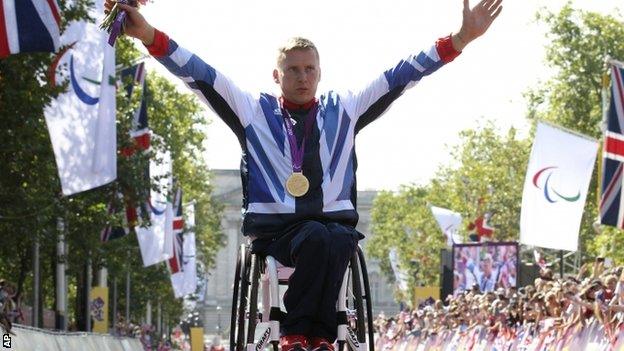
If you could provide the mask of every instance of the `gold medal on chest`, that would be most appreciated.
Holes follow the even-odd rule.
[[[294,197],[300,197],[304,195],[308,192],[309,188],[309,182],[307,178],[300,172],[293,172],[289,177],[286,182],[286,188],[289,194],[290,194]]]

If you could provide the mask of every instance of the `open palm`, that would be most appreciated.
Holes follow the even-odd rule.
[[[469,0],[464,0],[462,26],[460,32],[462,39],[469,42],[484,34],[502,10],[502,0],[481,0],[472,10],[469,5]]]

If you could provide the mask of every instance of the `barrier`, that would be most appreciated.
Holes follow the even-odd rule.
[[[20,325],[14,325],[12,331],[15,335],[10,335],[10,347],[7,347],[6,333],[3,338],[3,350],[36,351],[143,351],[143,347],[138,339],[117,337],[105,334],[100,334],[81,332],[59,332],[41,329]]]
[[[430,334],[426,335],[414,332],[398,339],[386,335],[377,339],[375,350],[384,351],[478,351],[583,351],[624,351],[624,329],[614,330],[606,330],[601,323],[595,321],[583,326],[579,324],[566,328],[545,328],[546,332],[537,332],[534,324],[513,329],[506,328],[497,332],[490,331],[485,327],[479,326],[467,331],[457,331],[445,330],[438,334]]]

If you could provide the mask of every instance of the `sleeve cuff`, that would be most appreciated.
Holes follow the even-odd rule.
[[[436,41],[436,49],[440,58],[444,63],[448,63],[452,61],[461,54],[461,51],[457,51],[453,46],[452,42],[451,35],[441,38]]]
[[[169,38],[166,34],[162,32],[155,28],[154,39],[152,44],[146,47],[148,51],[152,56],[157,57],[167,56],[168,54]]]

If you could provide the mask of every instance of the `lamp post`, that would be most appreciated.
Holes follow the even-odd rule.
[[[221,306],[217,306],[216,308],[217,314],[217,327],[216,325],[217,332],[219,337],[221,337],[221,320],[220,316]]]

